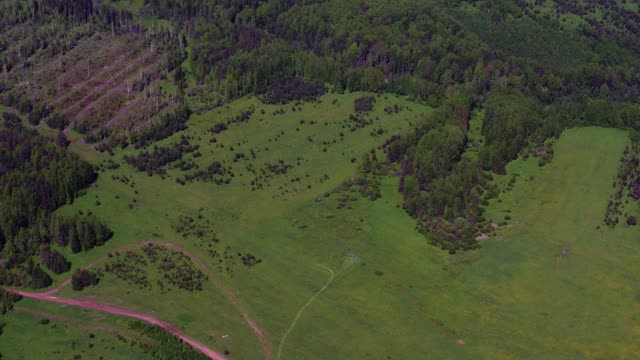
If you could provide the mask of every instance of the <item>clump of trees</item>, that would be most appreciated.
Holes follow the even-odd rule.
[[[21,300],[22,296],[15,293],[9,292],[0,287],[0,315],[4,314],[8,311],[13,309],[13,304],[18,301]],[[0,326],[0,333],[1,335],[2,329]]]
[[[229,184],[234,174],[226,167],[222,163],[218,161],[214,161],[204,170],[199,170],[193,173],[189,174],[185,174],[183,178],[177,178],[176,180],[179,184],[184,185],[188,182],[197,180],[205,182],[212,182],[218,185]]]
[[[227,126],[225,123],[219,122],[221,123],[216,123],[214,126],[209,129],[209,132],[215,134],[219,134],[224,131],[227,130]]]
[[[158,267],[161,278],[169,284],[190,292],[202,290],[204,282],[208,278],[201,270],[194,266],[193,261],[187,256],[181,252],[151,244],[143,246],[143,251],[151,263]]]
[[[72,280],[71,282],[73,291],[80,291],[87,287],[95,285],[99,283],[99,275],[96,273],[85,269],[81,269],[74,272],[72,276]]]
[[[527,98],[516,89],[504,88],[493,90],[484,105],[485,113],[482,130],[486,142],[479,154],[479,161],[485,170],[491,170],[495,172],[504,173],[504,168],[506,164],[517,157],[521,149],[527,145],[529,138],[541,123],[540,115],[533,99]]]
[[[136,286],[140,289],[151,288],[151,283],[148,278],[148,275],[146,270],[147,262],[141,254],[132,251],[128,251],[123,254],[117,253],[111,256],[109,262],[104,265],[105,273],[109,273],[130,284]]]
[[[191,145],[188,138],[182,135],[180,141],[172,144],[166,147],[161,147],[153,146],[153,151],[151,152],[146,150],[142,151],[136,156],[125,155],[123,158],[126,162],[133,166],[140,171],[146,172],[150,175],[156,174],[164,174],[167,172],[163,167],[168,164],[180,160],[184,154],[192,153],[198,149],[200,145]]]
[[[164,139],[177,132],[186,129],[186,123],[191,113],[191,109],[185,103],[172,112],[162,115],[158,121],[143,130],[135,136],[134,144],[136,148],[139,148],[147,145],[153,142]]]
[[[42,245],[42,246],[39,252],[40,262],[44,265],[55,274],[60,274],[69,271],[71,267],[71,264],[62,254],[55,250],[51,250],[48,245]]]
[[[53,217],[51,223],[51,239],[61,246],[65,246],[69,245],[73,253],[77,253],[81,251],[88,251],[97,246],[100,246],[107,242],[113,235],[113,231],[108,228],[105,223],[99,220],[94,214],[88,215],[75,215],[71,217]]]
[[[261,98],[264,103],[271,104],[281,104],[293,101],[301,100],[304,101],[314,101],[319,96],[325,93],[325,89],[323,85],[319,84],[307,83],[302,79],[298,77],[287,77],[274,80],[265,90]]]
[[[57,112],[54,112],[46,118],[46,123],[50,128],[59,130],[63,130],[69,124],[69,120],[64,116]]]
[[[357,98],[354,101],[354,108],[355,112],[367,112],[372,110],[375,102],[375,97],[371,96],[365,96]]]
[[[206,360],[209,358],[199,352],[161,327],[156,325],[152,325],[138,320],[134,320],[129,323],[129,329],[143,336],[152,340],[152,342],[137,342],[138,346],[146,353],[151,355],[154,359],[183,359]]]
[[[636,205],[640,199],[640,150],[637,144],[634,144],[625,148],[617,173],[617,176],[612,185],[614,192],[610,195],[604,217],[604,224],[612,229],[622,221],[626,221],[627,225],[636,225],[637,221],[635,216],[626,214],[628,200],[624,201],[625,198],[631,198]]]
[[[455,96],[452,96],[450,106],[445,106],[433,117],[417,125],[412,132],[403,136],[394,136],[384,145],[387,161],[400,164],[398,175],[400,179],[399,189],[404,199],[404,207],[408,214],[418,219],[421,231],[425,233],[430,242],[452,253],[461,250],[477,248],[475,224],[485,221],[481,201],[488,178],[476,160],[462,156],[465,150],[467,139],[467,128],[466,115],[470,109],[463,111],[456,110]]]

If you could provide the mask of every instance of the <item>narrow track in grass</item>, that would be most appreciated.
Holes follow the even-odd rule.
[[[328,280],[320,290],[313,295],[309,299],[298,311],[295,316],[292,322],[282,337],[279,345],[276,360],[279,360],[281,357],[283,348],[285,343],[288,336],[294,328],[303,313],[310,304],[322,293],[326,290],[333,281],[335,277],[335,274],[333,270],[326,266],[321,264],[314,264],[322,270],[328,273],[330,276]]]

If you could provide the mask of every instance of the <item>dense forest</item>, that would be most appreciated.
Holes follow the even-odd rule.
[[[536,170],[552,161],[554,141],[565,129],[587,125],[626,130],[631,140],[623,154],[602,221],[595,229],[637,225],[640,196],[640,0],[100,0],[0,0],[0,316],[22,298],[10,289],[45,289],[64,276],[76,292],[103,282],[97,291],[113,291],[112,280],[140,291],[192,293],[201,300],[219,289],[255,331],[259,323],[271,333],[256,331],[266,347],[276,343],[286,312],[257,315],[263,305],[238,296],[246,279],[281,279],[288,254],[261,247],[291,244],[301,236],[323,240],[322,233],[306,221],[322,213],[295,205],[294,192],[318,210],[334,204],[344,219],[328,214],[329,230],[345,232],[348,258],[335,277],[365,258],[377,280],[402,276],[411,290],[395,294],[381,293],[380,302],[403,304],[401,297],[423,292],[409,274],[377,259],[375,252],[359,250],[385,236],[408,252],[417,249],[393,236],[368,225],[366,220],[396,220],[395,214],[415,225],[426,242],[454,257],[442,257],[443,282],[464,273],[457,265],[486,254],[473,251],[513,220],[523,223],[509,204],[497,215],[493,203],[508,200],[516,178],[508,164],[519,158],[534,158],[525,164]],[[170,248],[148,244],[140,249],[104,254],[104,264],[80,269],[75,257],[104,245],[115,235],[110,226],[125,216],[148,217],[111,246],[152,238],[164,241],[171,216],[180,220],[174,228],[192,250],[199,248],[216,267],[214,274],[199,260]],[[130,343],[156,359],[206,358],[174,334],[169,324],[157,326],[136,320],[129,323]],[[239,332],[228,342],[222,333],[202,334],[199,320],[161,315],[228,356],[243,357]],[[457,328],[446,311],[432,321],[461,344],[479,337],[472,330]],[[484,292],[461,286],[454,292],[419,305],[419,312],[451,297],[464,301]],[[363,199],[398,208],[396,213],[361,212],[354,202]],[[292,121],[299,142],[287,149],[287,156],[269,157],[283,148],[286,122]],[[302,308],[280,341],[277,358],[303,310],[334,281],[329,262],[330,279]],[[98,172],[107,173],[96,194],[97,209],[76,200],[97,184]],[[394,313],[388,328],[400,330],[418,323]],[[573,261],[570,243],[565,243],[557,264]],[[264,259],[230,246],[235,244],[254,245]],[[260,275],[232,277],[235,263]],[[307,283],[293,284],[278,296],[289,298],[298,288],[308,290]],[[218,238],[208,218],[227,220]],[[108,211],[104,192],[125,206]],[[265,232],[270,220],[287,217],[295,232],[282,222]],[[350,132],[372,142],[341,143]],[[313,252],[328,254],[335,249],[319,241]],[[488,319],[489,308],[465,315]],[[314,160],[321,173],[303,172]],[[243,226],[239,239],[224,235]],[[327,130],[304,132],[318,122]],[[270,143],[254,142],[253,130]],[[136,195],[124,196],[110,182]],[[390,182],[397,198],[387,199]],[[341,349],[346,357],[359,349]],[[199,208],[197,215],[178,214]],[[269,294],[267,305],[279,300]],[[295,265],[312,257],[298,257]],[[266,272],[278,268],[278,277]],[[256,288],[241,293],[249,297]]]
[[[92,215],[80,215],[67,218],[52,215],[54,211],[61,206],[72,202],[79,196],[81,191],[96,180],[97,174],[91,165],[85,162],[52,139],[41,136],[36,131],[25,128],[20,117],[12,112],[4,112],[3,117],[3,126],[0,130],[0,203],[0,245],[2,264],[0,268],[0,284],[41,288],[49,286],[53,280],[43,267],[57,274],[70,271],[70,264],[61,253],[51,248],[52,244],[63,247],[69,245],[73,252],[86,251],[105,242],[112,236],[112,232],[101,222]]]
[[[37,32],[13,44],[18,35],[8,30],[0,39],[0,57],[2,102],[19,110],[33,124],[44,122],[55,130],[72,126],[99,149],[110,151],[117,146],[143,148],[184,129],[191,113],[213,108],[245,95],[256,95],[265,103],[280,104],[292,101],[311,101],[325,92],[393,92],[438,108],[436,115],[418,123],[410,134],[394,134],[384,146],[385,160],[368,154],[362,169],[374,170],[388,162],[398,167],[399,187],[407,213],[418,219],[428,239],[451,252],[476,247],[475,236],[488,222],[483,213],[483,204],[497,193],[488,186],[493,173],[504,174],[505,166],[531,144],[541,144],[570,126],[598,125],[628,129],[636,140],[640,138],[640,65],[640,19],[636,2],[605,1],[601,2],[547,1],[508,1],[330,0],[319,1],[273,0],[234,0],[219,2],[199,0],[146,0],[139,9],[128,11],[122,2],[56,1],[35,0],[27,3],[2,1],[0,23],[8,27],[19,24],[51,25],[54,42],[48,32]],[[144,47],[163,57],[161,76],[174,84],[178,93],[170,93],[170,100],[153,102],[143,124],[119,128],[95,119],[79,122],[47,105],[47,94],[31,96],[17,85],[33,58],[61,55],[96,32],[115,35],[142,34]],[[125,160],[141,171],[162,174],[164,165],[178,161],[183,153],[196,151],[185,142],[167,147],[153,147]],[[48,210],[70,201],[84,184],[57,184],[56,198],[39,186],[35,192]],[[32,228],[43,215],[26,208],[13,226],[3,221],[0,243],[10,243],[20,229]],[[476,156],[467,156],[470,117],[481,111],[483,141]],[[195,178],[208,178],[225,173],[215,162],[207,169],[177,180],[183,184]],[[153,77],[141,75],[133,86],[150,99],[154,98]],[[353,106],[358,113],[374,106],[366,97]],[[159,21],[143,27],[134,17],[151,16]],[[228,123],[213,126],[212,133],[224,131]]]

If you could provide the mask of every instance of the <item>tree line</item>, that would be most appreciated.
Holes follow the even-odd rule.
[[[38,288],[49,286],[52,282],[51,278],[41,265],[58,274],[70,270],[70,264],[61,253],[51,248],[52,243],[62,246],[70,246],[72,252],[87,251],[96,246],[101,245],[113,235],[110,229],[93,215],[66,217],[53,216],[53,212],[58,208],[75,200],[83,190],[97,179],[97,174],[92,166],[49,139],[23,126],[21,118],[12,112],[4,112],[3,117],[3,125],[0,129],[0,199],[0,248],[2,261],[0,267],[0,285],[27,286]]]

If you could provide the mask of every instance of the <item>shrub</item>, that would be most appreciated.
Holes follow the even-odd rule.
[[[50,128],[55,129],[62,130],[69,124],[69,120],[58,112],[54,112],[47,118],[46,123]]]
[[[373,105],[375,102],[375,98],[372,96],[363,96],[365,97],[361,97],[354,100],[354,110],[357,112],[367,112],[372,110],[373,109]]]
[[[84,269],[78,270],[73,274],[72,279],[72,287],[74,291],[80,291],[89,286],[96,285],[99,281],[99,277],[94,273]]]

